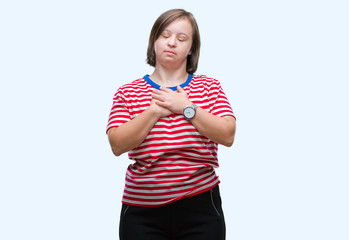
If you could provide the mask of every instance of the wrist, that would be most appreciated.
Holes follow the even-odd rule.
[[[183,102],[179,105],[178,112],[176,113],[180,114],[183,114],[183,110],[187,107],[192,105],[193,103],[190,101],[188,100]]]
[[[161,117],[161,113],[158,109],[156,105],[156,103],[152,103],[146,110],[150,113],[149,114],[157,120],[159,120]]]

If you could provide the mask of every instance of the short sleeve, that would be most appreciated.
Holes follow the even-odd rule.
[[[128,108],[127,103],[125,100],[125,98],[121,89],[119,89],[116,93],[113,98],[113,102],[108,121],[106,132],[108,132],[109,129],[113,127],[117,127],[126,122],[130,121],[130,114]]]
[[[222,117],[227,116],[231,116],[235,118],[236,119],[235,115],[229,102],[219,82],[218,81],[212,86],[211,93],[211,102],[213,102],[213,105],[210,112],[215,115]]]

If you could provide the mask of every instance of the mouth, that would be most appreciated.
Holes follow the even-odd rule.
[[[171,55],[175,55],[176,53],[172,51],[168,50],[164,51],[166,54]]]

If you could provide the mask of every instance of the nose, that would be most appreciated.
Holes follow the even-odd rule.
[[[176,39],[173,35],[172,37],[170,37],[168,41],[168,45],[171,47],[175,47],[176,45]]]

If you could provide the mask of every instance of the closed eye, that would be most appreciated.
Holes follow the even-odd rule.
[[[163,31],[162,35],[161,33],[162,37],[166,38],[170,37],[170,33],[167,31]]]
[[[186,34],[179,34],[177,38],[178,38],[178,40],[182,42],[187,40],[188,38]]]

